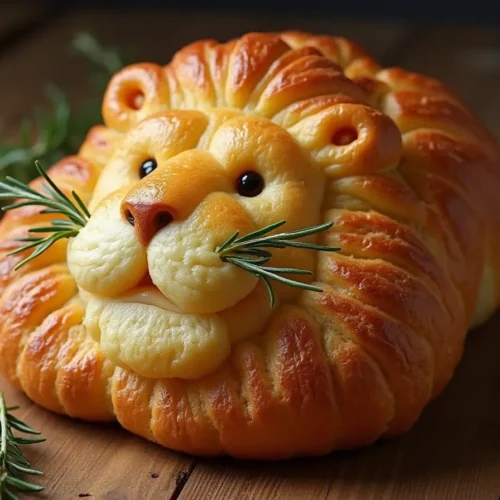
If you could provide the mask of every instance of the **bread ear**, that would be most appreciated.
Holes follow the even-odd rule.
[[[393,121],[382,113],[366,105],[354,103],[338,103],[314,114],[305,117],[292,126],[288,130],[304,148],[310,152],[317,163],[323,168],[328,179],[332,179],[361,174],[368,174],[391,171],[397,168],[400,162],[402,149],[401,144],[401,135]]]
[[[166,81],[163,68],[157,65],[148,63],[142,63],[129,66],[116,73],[111,80],[104,95],[102,110],[105,124],[112,129],[122,132],[126,131],[137,124],[142,119],[150,115],[170,108],[170,90]]]

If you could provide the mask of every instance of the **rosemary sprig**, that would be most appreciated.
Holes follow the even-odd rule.
[[[40,435],[40,432],[36,431],[22,421],[10,413],[19,407],[7,407],[2,392],[0,392],[0,498],[10,500],[18,500],[17,493],[33,493],[43,491],[43,487],[33,483],[24,478],[27,475],[42,476],[42,472],[32,468],[30,464],[21,451],[20,445],[25,445],[39,443],[46,440],[42,438],[28,438],[19,436],[14,434],[14,430],[30,435]]]
[[[249,272],[258,278],[263,280],[269,295],[271,308],[275,303],[275,295],[270,280],[274,280],[289,286],[313,291],[322,292],[319,287],[298,281],[282,276],[283,274],[302,275],[312,275],[312,271],[294,268],[265,267],[271,258],[273,253],[263,248],[285,248],[289,247],[302,248],[319,251],[326,251],[331,252],[340,250],[340,248],[294,240],[325,231],[334,224],[330,222],[294,231],[274,234],[268,234],[287,223],[285,219],[263,228],[238,238],[239,232],[237,231],[216,249],[222,261],[228,262]]]
[[[48,182],[42,188],[48,196],[36,191],[20,181],[8,176],[4,181],[0,181],[0,200],[11,199],[17,199],[12,203],[1,208],[4,212],[25,206],[36,205],[47,207],[39,213],[61,214],[67,218],[52,220],[49,226],[32,228],[28,232],[35,234],[41,233],[44,235],[27,237],[16,240],[27,243],[6,254],[13,255],[35,248],[33,252],[15,266],[15,271],[44,252],[59,240],[76,236],[81,228],[84,227],[91,215],[80,197],[72,190],[72,195],[74,202],[64,194],[50,178],[40,164],[36,162],[36,171]]]

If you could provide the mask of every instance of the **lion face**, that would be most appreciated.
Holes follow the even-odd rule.
[[[129,368],[146,377],[198,378],[211,372],[226,359],[233,343],[259,333],[272,313],[264,285],[254,276],[220,259],[215,249],[237,231],[242,235],[286,218],[285,230],[294,230],[318,223],[324,186],[323,173],[287,131],[265,118],[244,116],[240,111],[219,109],[207,114],[197,111],[171,111],[154,115],[142,121],[128,132],[101,174],[90,205],[92,216],[88,224],[71,243],[68,250],[68,265],[86,303],[85,326],[110,361]],[[300,248],[274,251],[270,265],[314,270],[315,255]],[[298,290],[273,284],[278,304],[295,300]]]

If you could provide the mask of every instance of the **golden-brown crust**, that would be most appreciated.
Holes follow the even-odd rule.
[[[140,64],[124,69],[113,78],[104,97],[103,114],[106,125],[92,128],[78,156],[63,160],[49,172],[66,192],[75,189],[88,202],[99,174],[127,130],[151,114],[172,109],[240,108],[246,115],[262,115],[285,127],[324,169],[327,178],[323,218],[335,222],[324,241],[342,247],[339,253],[320,256],[315,278],[324,288],[323,294],[304,292],[295,304],[281,304],[261,334],[233,345],[229,360],[213,374],[197,380],[146,379],[107,360],[81,324],[84,309],[64,261],[66,245],[61,242],[17,272],[12,269],[24,256],[5,256],[17,245],[12,239],[26,234],[28,226],[42,224],[46,217],[29,207],[7,214],[0,225],[0,371],[37,403],[53,411],[91,420],[117,419],[124,428],[173,449],[201,455],[229,454],[237,457],[270,459],[329,453],[332,449],[357,447],[407,431],[414,423],[427,403],[444,389],[460,359],[468,326],[483,320],[497,307],[500,295],[500,150],[481,124],[445,86],[435,80],[396,68],[382,69],[362,49],[345,39],[294,32],[262,34],[253,33],[221,45],[212,40],[197,42],[179,51],[169,65]],[[340,131],[356,139],[348,145],[335,135]]]

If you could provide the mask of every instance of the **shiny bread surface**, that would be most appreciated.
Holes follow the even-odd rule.
[[[78,154],[54,165],[48,173],[65,192],[77,191],[93,213],[88,225],[71,242],[60,242],[16,272],[13,267],[26,255],[6,256],[31,227],[45,225],[47,217],[31,206],[7,213],[0,225],[0,372],[38,404],[50,410],[91,421],[117,420],[125,429],[175,450],[206,456],[226,454],[240,458],[282,459],[368,445],[381,437],[396,436],[411,428],[425,407],[446,387],[461,357],[467,330],[487,320],[500,302],[500,149],[478,120],[441,82],[397,68],[382,69],[364,50],[346,39],[298,32],[251,33],[223,44],[208,39],[181,49],[166,66],[144,63],[129,66],[112,77],[103,100],[104,125],[92,127]],[[244,234],[283,218],[290,231],[332,220],[335,225],[316,241],[340,247],[339,253],[313,253],[299,249],[276,250],[271,263],[311,270],[321,293],[276,286],[277,304],[271,309],[264,285],[254,277],[217,259],[213,249],[237,230]],[[234,179],[250,168],[265,177],[266,187],[259,196],[244,198],[235,193]],[[138,177],[137,166],[153,156],[159,167],[147,177]],[[156,214],[167,211],[172,220],[166,227],[155,227]],[[40,189],[39,178],[31,186]]]

